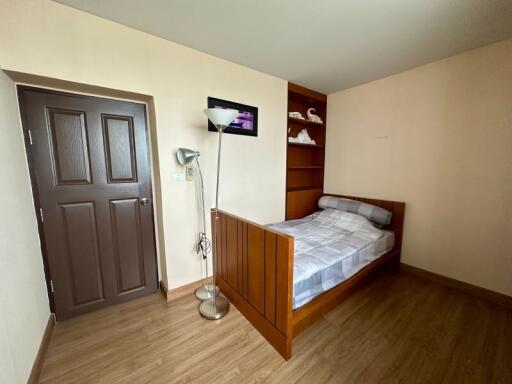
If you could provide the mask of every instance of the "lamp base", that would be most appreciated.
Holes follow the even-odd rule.
[[[220,289],[216,286],[213,284],[206,284],[196,289],[195,294],[196,298],[202,301],[213,298],[214,295],[217,296],[219,295]]]
[[[228,313],[230,304],[226,298],[222,296],[218,296],[218,297],[205,300],[199,306],[199,312],[201,316],[209,320],[215,320],[219,319],[223,317]]]

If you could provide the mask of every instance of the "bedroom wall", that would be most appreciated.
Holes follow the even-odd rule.
[[[405,201],[407,205],[402,262],[436,273],[512,296],[512,40],[507,40],[350,89],[329,95],[325,192]]]
[[[154,128],[151,133],[156,136],[161,183],[163,240],[165,244],[164,269],[160,273],[170,289],[201,279],[201,262],[192,250],[199,229],[195,182],[178,182],[171,179],[171,174],[182,170],[175,161],[175,151],[179,146],[199,149],[206,182],[207,208],[214,205],[217,135],[207,132],[206,118],[201,110],[206,107],[207,96],[213,96],[259,107],[259,134],[257,138],[231,135],[224,135],[220,207],[236,214],[264,223],[283,220],[284,211],[287,82],[262,73],[179,45],[50,1],[28,0],[14,1],[0,0],[2,19],[0,26],[0,65],[3,69],[152,96],[154,108]]]
[[[188,147],[202,151],[200,159],[205,177],[207,207],[214,206],[217,134],[207,132],[207,121],[202,111],[208,95],[259,107],[259,134],[257,138],[231,135],[224,135],[220,203],[222,208],[261,223],[284,220],[287,89],[286,81],[199,52],[50,1],[42,0],[0,1],[2,20],[0,27],[0,69],[32,75],[25,78],[44,77],[63,80],[54,84],[78,83],[150,96],[149,108],[152,113],[151,139],[157,144],[160,179],[159,191],[162,200],[160,211],[163,232],[159,241],[165,243],[160,252],[161,277],[171,289],[202,278],[201,262],[193,249],[199,227],[195,183],[172,181],[171,175],[182,170],[175,161],[174,152],[179,147]],[[0,71],[0,90],[2,107],[0,115],[0,168],[2,172],[2,199],[9,198],[9,203],[3,203],[0,281],[1,292],[0,309],[0,382],[23,383],[28,375],[48,317],[48,307],[22,138],[13,83]]]
[[[1,213],[0,218],[0,383],[25,383],[41,341],[42,336],[49,317],[49,309],[38,235],[28,171],[24,150],[24,141],[21,129],[14,83],[0,70],[0,179],[2,184],[0,196]]]

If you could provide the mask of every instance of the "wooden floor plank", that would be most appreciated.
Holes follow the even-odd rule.
[[[295,338],[292,359],[286,363],[233,305],[227,317],[213,323],[202,318],[197,313],[198,302],[192,297],[184,297],[168,305],[159,293],[57,323],[41,373],[40,382],[73,384],[92,383],[277,383],[384,383],[388,382],[427,383],[458,382],[481,383],[511,383],[512,376],[512,311],[432,282],[408,274],[383,272],[337,307]]]

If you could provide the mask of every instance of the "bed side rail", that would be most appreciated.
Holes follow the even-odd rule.
[[[216,267],[214,271],[216,282],[224,294],[253,325],[285,359],[289,359],[291,355],[292,327],[293,262],[294,246],[293,238],[287,235],[219,210],[218,215],[212,210],[211,215],[213,236],[215,237],[214,254]],[[217,230],[214,229],[217,221]]]

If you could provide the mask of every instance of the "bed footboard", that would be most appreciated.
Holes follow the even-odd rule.
[[[283,357],[287,360],[291,357],[292,329],[292,305],[294,238],[222,211],[211,210],[212,228],[217,224],[216,238],[214,250],[215,266],[214,274],[216,283],[223,293]]]

